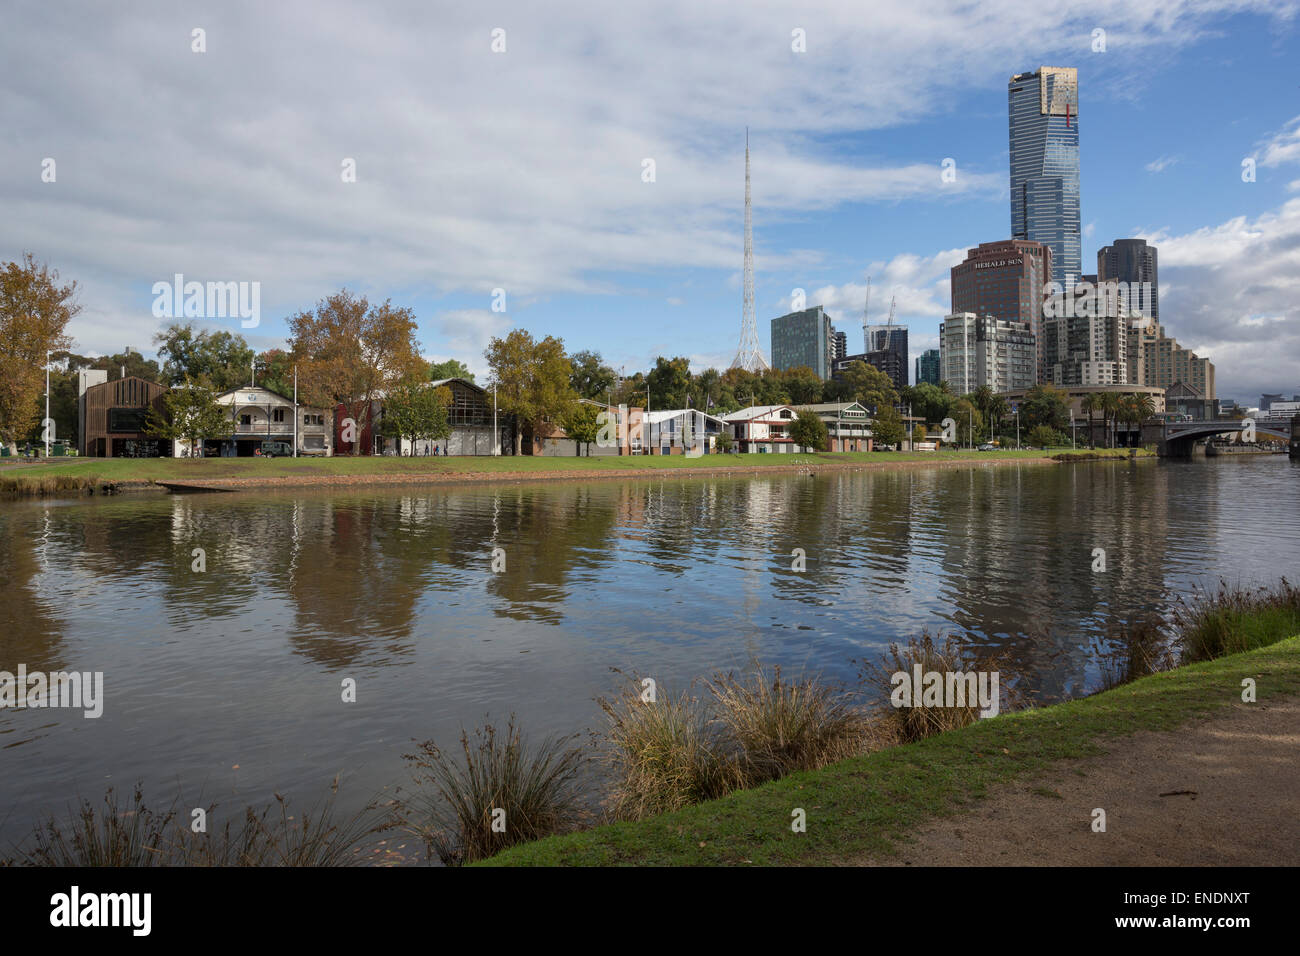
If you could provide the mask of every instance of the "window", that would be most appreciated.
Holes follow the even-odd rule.
[[[283,423],[285,420],[285,409],[281,408],[275,408],[272,413],[272,420],[277,423]]]
[[[240,424],[246,426],[251,425],[251,414],[240,414]]]

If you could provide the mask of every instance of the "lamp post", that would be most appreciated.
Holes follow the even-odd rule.
[[[47,358],[45,370],[46,374],[45,407],[45,421],[42,423],[45,443],[45,457],[50,458],[50,382],[49,375],[50,353],[47,349]]]
[[[1016,423],[1016,449],[1019,450],[1020,440],[1019,411],[1018,413],[1018,406],[1014,411]]]
[[[973,407],[968,409],[968,450],[973,450]]]
[[[298,457],[299,442],[298,425],[299,415],[298,390],[298,373],[297,366],[295,363],[294,368],[294,427],[293,436],[294,442],[293,455],[294,459]]]

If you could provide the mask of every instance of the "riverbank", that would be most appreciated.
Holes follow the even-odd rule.
[[[1167,790],[1150,795],[1156,802],[1196,797],[1168,767],[1180,756],[1184,765],[1197,763],[1186,751],[1191,740],[1215,736],[1213,721],[1241,732],[1243,725],[1269,738],[1255,754],[1241,737],[1228,741],[1237,761],[1256,773],[1283,774],[1269,792],[1295,792],[1295,764],[1272,765],[1266,751],[1300,732],[1290,718],[1300,714],[1300,639],[1298,635],[1265,647],[1161,672],[1093,696],[1056,705],[1008,713],[905,745],[888,748],[672,813],[632,823],[618,823],[515,847],[479,864],[502,866],[561,865],[853,865],[887,862],[941,865],[945,859],[925,857],[924,848],[963,839],[975,848],[997,813],[988,804],[1013,792],[1023,803],[1025,794],[1053,804],[1045,814],[1099,842],[1108,838],[1091,830],[1092,809],[1099,806],[1120,817],[1110,825],[1112,850],[1121,827],[1126,839],[1150,840],[1150,834],[1134,833],[1119,804],[1105,804],[1102,794],[1115,792],[1116,782],[1100,778],[1096,758],[1121,760],[1129,748],[1165,758],[1136,765],[1124,759],[1128,772],[1146,774],[1137,783],[1147,787],[1173,779]],[[1232,844],[1237,855],[1253,853],[1255,863],[1297,862],[1293,847],[1288,862],[1278,859],[1278,844],[1261,823],[1277,821],[1283,806],[1256,807],[1263,820],[1242,820],[1238,811],[1215,818],[1217,840]],[[1081,778],[1095,781],[1086,815],[1063,819],[1069,800],[1060,792]],[[1186,828],[1178,834],[1188,850],[1205,842],[1205,835]],[[806,832],[792,832],[791,819],[796,808],[806,812]],[[1242,681],[1254,680],[1257,703],[1242,703]],[[1057,847],[1047,857],[1057,865],[1074,862]],[[1257,842],[1243,847],[1240,836],[1248,826]],[[984,853],[982,863],[1017,861]],[[1154,861],[1129,853],[1128,863]],[[1155,737],[1182,728],[1178,737]],[[999,820],[1013,832],[1015,820]],[[952,862],[965,862],[954,850]]]
[[[712,455],[693,458],[682,456],[588,457],[563,458],[526,456],[429,458],[359,457],[279,459],[76,459],[45,463],[13,463],[0,468],[0,498],[123,493],[165,489],[176,491],[229,491],[330,486],[556,481],[658,477],[726,477],[750,474],[807,473],[840,470],[896,470],[914,468],[981,467],[1015,463],[1046,463],[1104,458],[1128,459],[1128,450],[1049,450],[839,453]],[[1139,449],[1138,456],[1151,458],[1154,453]]]

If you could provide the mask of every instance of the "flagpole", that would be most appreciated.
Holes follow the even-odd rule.
[[[45,422],[43,422],[43,430],[45,438],[45,457],[50,458],[50,439],[49,435],[50,417],[49,405],[50,401],[50,380],[49,375],[50,353],[47,349],[46,376],[45,405]]]
[[[298,400],[298,371],[295,363],[294,370],[294,405],[295,409],[294,424],[294,448],[293,457],[297,459],[298,455],[299,440],[298,431],[299,407]]]

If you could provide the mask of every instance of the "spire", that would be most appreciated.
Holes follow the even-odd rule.
[[[742,329],[738,352],[731,366],[756,372],[767,370],[769,366],[763,356],[756,327],[753,263],[752,212],[750,177],[750,162],[748,140],[748,129],[746,128],[744,232],[744,267]]]

